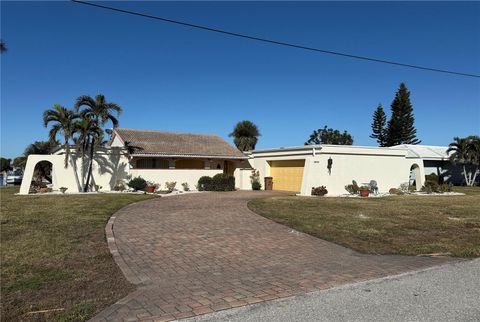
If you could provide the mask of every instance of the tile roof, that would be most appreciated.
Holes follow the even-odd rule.
[[[171,156],[184,156],[228,158],[243,159],[247,158],[243,153],[229,144],[223,139],[216,135],[168,132],[149,130],[142,130],[118,128],[113,132],[120,137],[123,142],[128,142],[128,145],[134,148],[134,153],[131,155],[148,155]]]

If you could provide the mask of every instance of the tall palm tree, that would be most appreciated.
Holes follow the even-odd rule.
[[[55,104],[52,109],[46,110],[43,115],[43,123],[46,128],[50,123],[54,123],[49,132],[49,138],[50,142],[57,142],[57,136],[61,135],[63,139],[63,146],[65,150],[65,169],[68,165],[68,161],[70,154],[70,146],[69,142],[73,139],[73,135],[75,131],[75,124],[78,118],[78,116],[74,111],[67,109],[59,104]]]
[[[247,151],[255,149],[256,144],[257,144],[260,133],[258,127],[252,122],[248,120],[244,120],[237,123],[233,130],[233,132],[228,135],[234,138],[234,143],[240,151]]]
[[[103,131],[97,123],[86,117],[85,117],[84,113],[80,113],[80,117],[75,124],[75,134],[77,135],[74,139],[74,144],[75,142],[77,152],[80,154],[82,162],[81,163],[81,183],[82,191],[87,192],[87,187],[85,184],[85,157],[86,153],[89,149],[90,144],[92,141],[101,142],[103,135]]]
[[[121,113],[122,109],[117,103],[107,102],[104,95],[99,94],[94,98],[85,95],[78,97],[74,106],[76,112],[80,111],[81,107],[85,107],[81,112],[82,116],[87,119],[88,119],[102,129],[110,121],[115,129],[118,125],[118,117]],[[101,143],[101,138],[92,135],[90,138],[89,147],[89,164],[87,176],[86,178],[85,189],[88,189],[92,174],[93,160],[96,148]]]
[[[451,153],[450,156],[450,160],[452,163],[462,165],[465,181],[468,186],[473,186],[475,182],[478,171],[479,164],[480,160],[480,138],[477,136],[470,136],[465,138],[454,137],[454,141],[449,144],[449,148],[447,149],[447,153]],[[466,166],[475,166],[475,171],[468,171]]]

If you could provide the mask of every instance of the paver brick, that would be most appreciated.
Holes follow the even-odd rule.
[[[404,272],[436,265],[452,259],[436,258],[364,255],[323,240],[298,232],[252,213],[246,205],[249,199],[280,194],[276,192],[260,192],[238,191],[225,193],[204,193],[153,199],[125,207],[112,216],[106,227],[107,242],[115,260],[128,280],[137,285],[137,290],[96,316],[94,320],[131,321],[140,320],[169,321],[274,299],[283,298],[340,285]]]

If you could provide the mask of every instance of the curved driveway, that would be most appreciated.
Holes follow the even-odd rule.
[[[204,193],[160,198],[127,206],[115,214],[113,225],[114,241],[108,233],[110,250],[128,280],[137,285],[137,290],[99,314],[94,320],[131,321],[135,320],[162,321],[182,318],[274,299],[282,298],[344,284],[396,274],[440,264],[452,260],[445,258],[364,255],[326,241],[300,233],[255,214],[247,208],[247,201],[253,198],[280,194],[273,192],[255,192],[239,191],[228,193]]]

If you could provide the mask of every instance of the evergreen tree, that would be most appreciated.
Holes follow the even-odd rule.
[[[328,128],[326,126],[322,129],[314,130],[307,141],[303,144],[308,145],[322,144],[343,145],[353,145],[353,137],[345,130],[343,133],[338,130],[332,128]]]
[[[373,115],[373,120],[371,125],[372,131],[372,135],[371,133],[370,138],[375,138],[380,147],[384,147],[387,146],[387,140],[386,115],[381,104],[379,104]]]
[[[413,108],[410,99],[410,93],[404,83],[401,83],[399,88],[391,105],[391,117],[388,123],[387,138],[387,146],[392,146],[402,144],[419,144],[421,141],[416,138],[416,130],[414,124]]]

